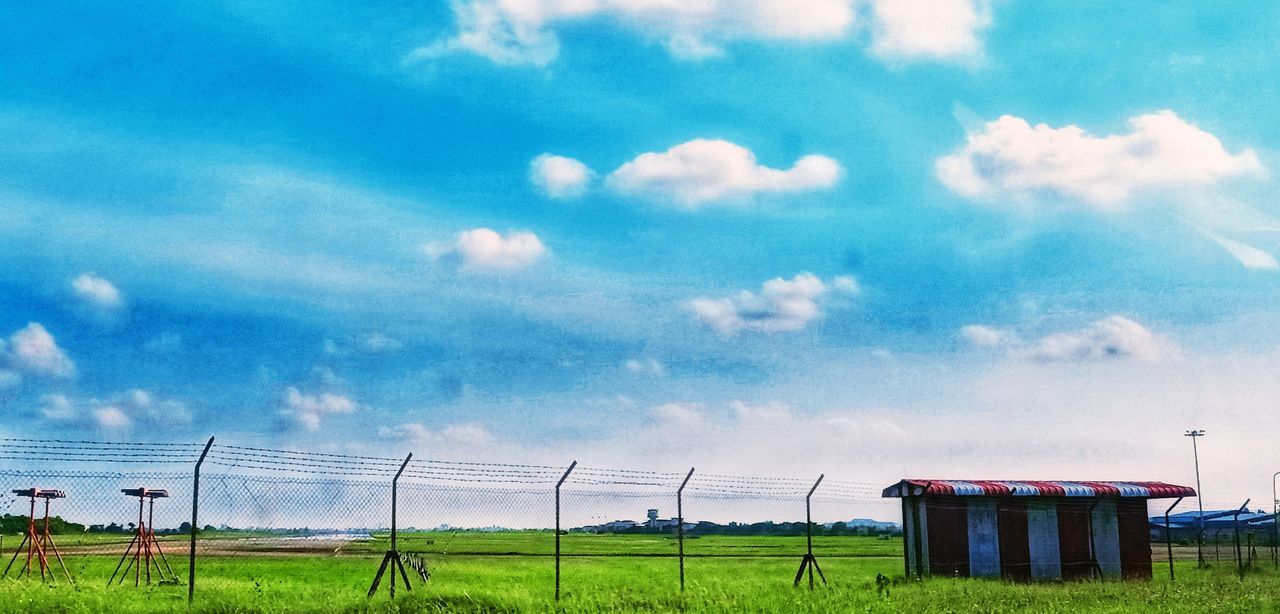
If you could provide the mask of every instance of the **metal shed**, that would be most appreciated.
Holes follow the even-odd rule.
[[[1147,500],[1196,496],[1193,488],[1156,482],[932,480],[907,479],[885,488],[881,496],[902,498],[905,569],[907,576],[1000,577],[1021,581],[1095,578],[1150,578],[1152,573]]]

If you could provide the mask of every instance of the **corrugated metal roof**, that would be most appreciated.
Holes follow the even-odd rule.
[[[933,480],[907,479],[883,489],[882,497],[897,497],[927,495],[950,496],[1045,496],[1068,497],[1132,497],[1153,499],[1197,496],[1193,488],[1156,482],[1080,481],[1001,481],[979,480]]]

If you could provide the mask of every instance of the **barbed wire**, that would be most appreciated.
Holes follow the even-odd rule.
[[[484,462],[415,458],[406,464],[402,458],[294,450],[215,443],[207,452],[206,463],[225,469],[240,469],[252,474],[282,474],[295,477],[318,476],[322,479],[386,479],[401,471],[406,483],[475,484],[496,487],[546,487],[559,481],[569,467],[534,464]],[[195,463],[204,444],[172,442],[119,442],[61,439],[1,438],[0,461],[169,465]],[[787,499],[806,495],[813,483],[807,478],[693,473],[686,486],[690,495],[735,498]],[[653,489],[638,496],[655,496],[659,491],[676,489],[689,473],[607,467],[580,466],[571,471],[564,483],[566,490],[601,489],[608,493],[630,488]],[[878,489],[867,483],[826,480],[814,496],[829,499],[875,499]]]

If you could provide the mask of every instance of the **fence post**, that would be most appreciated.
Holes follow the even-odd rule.
[[[406,590],[412,590],[407,574],[397,548],[397,517],[398,481],[413,455],[409,453],[405,458],[394,477],[392,484],[392,513],[390,543],[390,548],[384,557],[367,596],[371,598],[376,592],[382,577],[389,564],[390,566],[390,597],[394,600],[397,574],[398,572],[404,582]]]
[[[188,599],[189,604],[193,602],[196,573],[196,547],[198,527],[198,512],[200,469],[214,441],[214,437],[210,436],[194,468],[192,514],[190,533]]]
[[[1169,553],[1169,582],[1174,581],[1174,540],[1170,537],[1169,524],[1169,513],[1177,507],[1179,503],[1183,503],[1183,498],[1178,498],[1169,508],[1165,510],[1165,548]]]
[[[1239,515],[1246,510],[1250,501],[1248,498],[1240,508],[1235,511],[1233,515],[1233,536],[1234,546],[1238,569],[1239,576],[1242,581],[1244,580],[1244,564],[1242,556],[1239,528]]]
[[[677,513],[678,523],[677,527],[678,539],[679,572],[681,592],[685,590],[684,544],[684,520],[682,504],[682,492],[693,474],[695,469],[691,468],[681,484],[677,492]]]
[[[824,473],[817,480],[806,496],[805,500],[806,514],[806,534],[807,550],[795,578],[793,585],[798,586],[807,568],[809,589],[813,591],[814,585],[813,572],[816,568],[823,583],[826,584],[825,576],[818,565],[816,559],[813,554],[812,541],[811,498],[814,493],[824,478]]]
[[[561,566],[561,537],[560,532],[561,508],[560,493],[561,487],[578,463],[575,459],[570,465],[557,483],[555,489],[555,600],[559,602],[560,596]]]

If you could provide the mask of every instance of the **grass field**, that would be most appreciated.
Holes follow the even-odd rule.
[[[686,541],[688,589],[680,594],[673,540],[658,536],[571,535],[564,537],[563,598],[558,607],[552,599],[554,573],[550,533],[425,533],[402,536],[401,551],[423,552],[433,572],[430,582],[399,593],[393,605],[384,591],[372,601],[364,597],[387,542],[384,536],[362,541],[207,540],[211,552],[240,552],[201,556],[194,612],[376,612],[399,611],[477,612],[556,611],[581,612],[679,611],[702,612],[886,612],[909,611],[985,612],[1118,612],[1141,611],[1193,612],[1254,612],[1280,609],[1280,576],[1266,563],[1240,580],[1227,562],[1202,571],[1190,561],[1178,561],[1178,580],[1170,584],[1162,564],[1151,582],[1100,582],[1018,585],[989,580],[933,579],[923,582],[897,584],[887,597],[876,592],[875,574],[902,575],[901,541],[850,537],[815,537],[815,551],[831,583],[812,592],[790,584],[803,551],[802,537],[704,537]],[[186,557],[179,541],[165,543],[184,585],[105,587],[119,556],[94,553],[118,543],[98,538],[61,539],[77,586],[50,587],[26,580],[0,580],[0,612],[186,612]],[[6,549],[17,545],[6,538]]]

